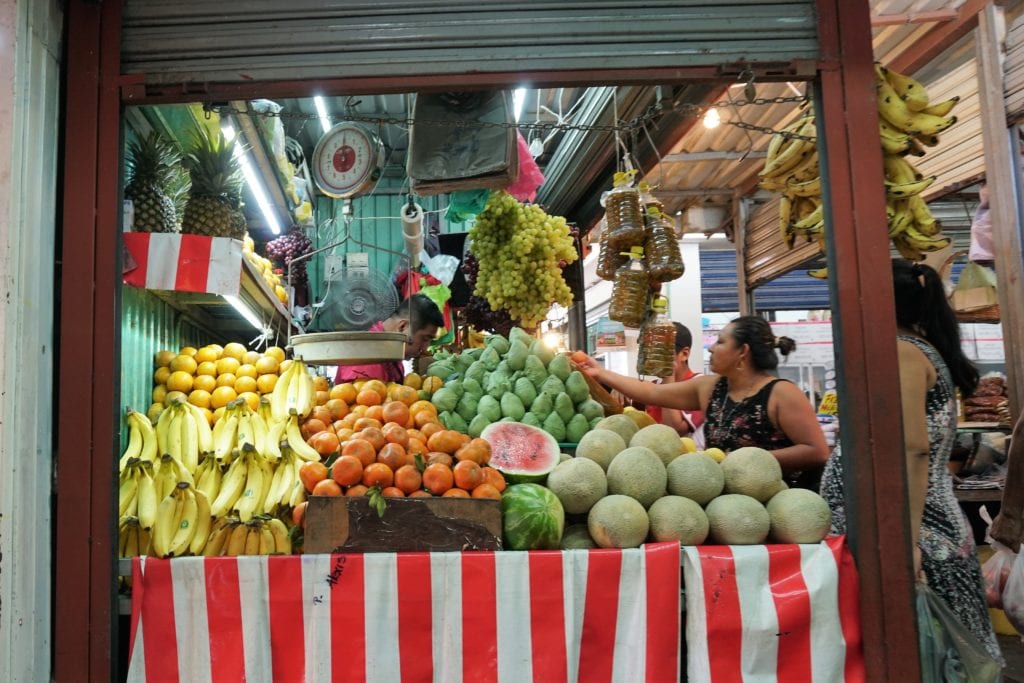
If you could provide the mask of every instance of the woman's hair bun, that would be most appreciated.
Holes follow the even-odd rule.
[[[783,356],[787,356],[796,349],[796,342],[791,338],[785,336],[775,337],[774,347],[778,349]]]

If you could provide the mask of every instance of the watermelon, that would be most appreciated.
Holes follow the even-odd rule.
[[[537,484],[526,483],[510,486],[504,491],[502,497],[503,530],[505,548],[511,550],[560,549],[565,517],[561,502],[550,490]]]
[[[495,422],[482,431],[481,437],[491,445],[490,466],[501,472],[510,483],[535,482],[542,482],[557,465],[560,458],[560,450],[557,441],[545,431],[524,423]]]

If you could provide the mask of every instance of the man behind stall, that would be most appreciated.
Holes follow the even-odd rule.
[[[699,411],[684,411],[672,409],[663,409],[657,406],[648,406],[647,411],[657,422],[673,427],[682,436],[694,436],[703,422],[703,413]],[[675,343],[674,372],[671,378],[666,378],[665,382],[679,382],[688,380],[700,374],[691,370],[688,363],[692,345],[692,334],[688,328],[677,322],[673,322],[676,330]]]
[[[405,357],[409,361],[423,355],[437,335],[438,329],[444,326],[444,317],[432,300],[423,294],[415,294],[408,299],[402,301],[393,315],[386,320],[375,323],[368,331],[377,332],[397,332],[406,334]],[[404,367],[400,360],[385,363],[339,366],[334,383],[352,382],[358,380],[376,379],[386,382],[402,382],[404,377]]]

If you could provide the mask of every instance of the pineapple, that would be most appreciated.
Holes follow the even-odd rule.
[[[241,176],[239,163],[234,157],[234,142],[227,142],[222,134],[215,139],[203,130],[197,137],[194,147],[186,157],[191,183],[189,198],[184,210],[182,232],[209,236],[242,239],[246,231],[246,222],[240,207]]]
[[[177,165],[181,159],[174,147],[154,131],[146,139],[129,143],[126,168],[128,181],[125,188],[125,196],[134,202],[134,230],[144,232],[155,232],[168,233],[178,231],[178,222],[174,202],[168,191],[168,187],[178,172]]]

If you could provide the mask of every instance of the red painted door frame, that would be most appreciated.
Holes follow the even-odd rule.
[[[73,103],[66,123],[59,368],[55,595],[54,670],[55,680],[110,680],[115,624],[115,538],[116,444],[119,431],[118,288],[119,163],[121,103],[149,101],[137,77],[120,76],[120,2],[68,2],[67,101]],[[832,220],[829,261],[833,274],[833,300],[838,312],[835,327],[843,385],[844,449],[848,454],[850,484],[857,495],[848,502],[856,527],[853,533],[861,579],[863,638],[870,681],[918,680],[904,480],[901,463],[899,402],[891,283],[879,274],[889,270],[880,151],[872,145],[859,144],[854,132],[876,129],[868,3],[845,0],[817,0],[822,58],[819,63],[819,112],[826,122],[821,135],[827,149],[828,205]],[[273,84],[273,96],[298,97],[310,93],[311,83]],[[229,87],[235,98],[268,96],[261,83]],[[511,83],[511,76],[472,74],[464,85]],[[381,78],[359,83],[367,89],[399,87],[395,79]],[[196,99],[183,90],[174,95],[168,90],[152,98],[153,102]],[[353,83],[339,80],[324,92],[351,90]]]

